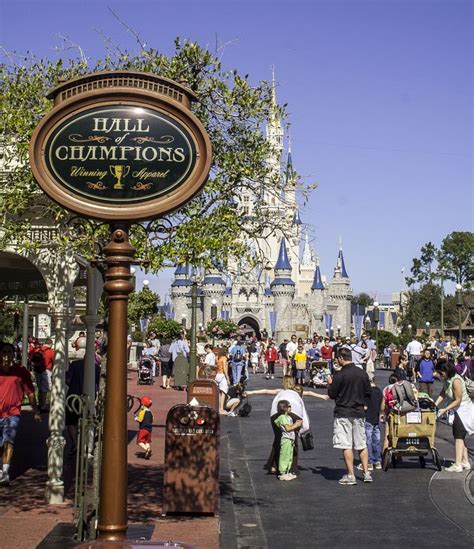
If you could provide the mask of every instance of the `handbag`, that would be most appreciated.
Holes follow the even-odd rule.
[[[306,451],[314,449],[314,445],[313,436],[312,432],[309,430],[303,433],[300,437],[302,445],[303,451]]]
[[[252,408],[251,404],[248,402],[248,398],[246,401],[241,407],[238,412],[238,415],[241,417],[247,417],[250,415]]]

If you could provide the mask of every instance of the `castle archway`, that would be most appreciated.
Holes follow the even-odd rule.
[[[247,315],[238,320],[238,325],[242,333],[250,337],[254,335],[260,340],[261,338],[260,330],[260,326],[258,320],[252,316]]]

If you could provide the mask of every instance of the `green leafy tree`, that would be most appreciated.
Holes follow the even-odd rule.
[[[413,258],[413,261],[411,269],[411,276],[406,277],[406,283],[410,288],[416,284],[423,285],[427,283],[433,283],[436,276],[435,262],[437,258],[438,251],[434,244],[429,242],[420,248],[420,258]]]
[[[364,292],[354,295],[351,299],[351,303],[355,305],[359,305],[361,307],[366,308],[369,306],[373,305],[374,301],[374,300],[371,296]]]
[[[228,320],[219,319],[214,321],[209,322],[207,326],[207,333],[212,336],[218,339],[227,339],[233,335],[238,333],[238,326],[234,321]]]
[[[143,226],[133,226],[131,240],[140,256],[148,258],[152,272],[158,271],[163,265],[188,262],[194,265],[211,266],[212,258],[219,257],[225,265],[229,257],[244,257],[247,252],[246,234],[253,237],[285,229],[285,220],[279,225],[263,198],[256,200],[252,215],[244,215],[239,202],[244,188],[249,189],[259,198],[262,180],[279,195],[285,180],[272,170],[269,158],[277,153],[261,131],[264,125],[277,111],[284,119],[284,108],[276,105],[270,82],[251,83],[248,76],[222,68],[219,51],[213,53],[188,40],[176,39],[174,54],[168,56],[145,44],[137,34],[138,53],[107,46],[108,52],[104,59],[93,62],[83,54],[77,59],[52,61],[34,58],[30,53],[22,65],[4,64],[0,84],[1,133],[5,139],[3,166],[5,177],[0,183],[0,213],[3,225],[0,237],[0,249],[13,239],[27,248],[40,245],[28,238],[27,230],[34,224],[51,224],[58,228],[52,244],[79,251],[87,257],[93,256],[94,244],[107,239],[108,229],[93,222],[72,224],[70,213],[48,199],[34,181],[28,162],[28,146],[33,131],[39,121],[53,106],[46,93],[61,81],[87,73],[105,70],[127,70],[144,71],[184,83],[196,94],[198,101],[192,108],[207,129],[213,146],[213,160],[209,179],[203,191],[191,201],[164,219],[168,230],[163,234],[163,221],[153,222],[144,236]],[[293,172],[291,184],[305,191]],[[252,261],[263,262],[263,251]]]
[[[128,310],[128,318],[129,324],[134,324],[139,331],[140,329],[140,320],[147,318],[151,318],[157,314],[157,308],[160,301],[160,296],[146,287],[139,292],[133,292],[129,295]]]
[[[402,323],[402,328],[404,332],[408,331],[408,325],[412,326],[413,331],[417,329],[424,328],[427,321],[433,326],[441,327],[441,289],[439,285],[431,284],[426,284],[417,290],[411,290],[408,294],[408,298],[404,312]],[[447,327],[457,324],[458,313],[454,297],[448,295],[444,300],[443,306],[444,314],[444,325]],[[463,314],[467,311],[463,308]]]
[[[165,341],[170,341],[176,338],[178,338],[183,331],[182,325],[178,322],[174,320],[168,320],[157,316],[152,319],[149,323],[147,333],[147,338],[151,332],[154,332],[162,342]]]
[[[439,253],[439,266],[446,278],[460,284],[466,289],[471,289],[474,279],[474,233],[456,231],[449,234],[443,241]]]

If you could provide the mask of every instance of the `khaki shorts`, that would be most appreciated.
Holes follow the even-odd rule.
[[[366,448],[365,419],[363,418],[334,418],[333,447],[339,449],[349,449],[362,450]]]

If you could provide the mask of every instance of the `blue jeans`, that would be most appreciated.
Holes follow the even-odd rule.
[[[381,436],[379,424],[374,425],[365,421],[365,429],[367,442],[368,454],[368,460],[370,464],[381,462],[381,443],[380,445]]]
[[[243,366],[243,362],[238,362],[240,363],[232,363],[232,374],[233,384],[239,383],[242,373]]]

